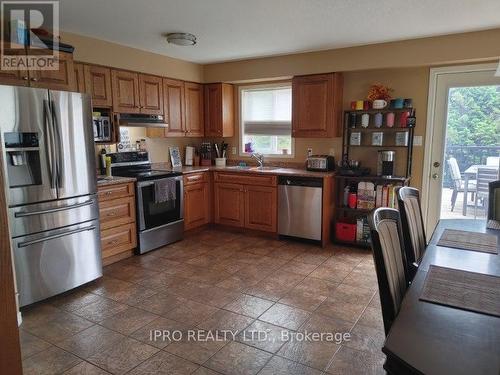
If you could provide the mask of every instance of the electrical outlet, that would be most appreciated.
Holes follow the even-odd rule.
[[[312,156],[313,152],[312,148],[307,148],[307,155],[308,157]]]
[[[423,137],[421,136],[416,136],[416,134],[413,138],[413,145],[416,146],[422,146],[423,144]]]
[[[329,154],[330,156],[334,156],[335,155],[335,151],[334,148],[330,148],[329,150]]]
[[[236,147],[232,147],[232,155],[236,155],[237,153],[237,148]]]

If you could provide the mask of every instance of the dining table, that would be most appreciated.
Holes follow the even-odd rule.
[[[469,184],[469,180],[475,179],[477,175],[478,168],[482,167],[496,169],[498,170],[498,167],[493,166],[489,165],[472,165],[466,169],[462,174],[463,180],[464,180],[463,193],[464,201],[462,210],[462,214],[463,216],[467,216],[467,201]]]
[[[444,219],[439,222],[427,247],[417,272],[402,302],[400,310],[390,329],[382,350],[387,355],[384,367],[388,374],[465,374],[500,375],[500,317],[420,300],[430,265],[491,275],[500,277],[500,255],[496,254],[441,246],[437,244],[444,230],[451,229],[491,234],[497,236],[500,244],[500,231],[486,228],[486,220],[460,219]]]

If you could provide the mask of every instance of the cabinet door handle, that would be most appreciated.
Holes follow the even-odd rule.
[[[34,77],[30,79],[32,80],[30,81],[34,81],[35,82],[39,80],[35,77]]]
[[[30,78],[28,76],[24,76],[23,75],[22,80],[26,80],[26,81]]]

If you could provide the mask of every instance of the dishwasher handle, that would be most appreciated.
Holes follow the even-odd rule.
[[[301,177],[283,176],[279,176],[278,185],[295,186],[299,186],[319,188],[323,188],[323,179],[314,177]]]

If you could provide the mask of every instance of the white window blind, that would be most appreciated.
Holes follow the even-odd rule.
[[[249,135],[280,136],[291,136],[291,86],[284,87],[253,88],[242,90],[242,98],[241,96],[243,130],[244,134]]]

